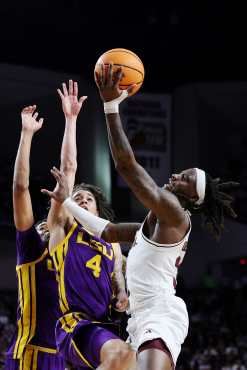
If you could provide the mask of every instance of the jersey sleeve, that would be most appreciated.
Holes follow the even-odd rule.
[[[46,247],[46,243],[43,242],[41,238],[34,225],[29,229],[24,231],[16,231],[16,237],[17,259],[17,265],[19,265],[27,263],[32,262],[40,258],[45,251]]]

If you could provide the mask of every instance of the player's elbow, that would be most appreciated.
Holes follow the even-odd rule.
[[[101,237],[107,242],[109,242],[109,243],[117,241],[116,239],[115,224],[109,222],[106,226],[102,233]]]
[[[28,191],[29,187],[29,183],[28,181],[26,182],[22,182],[14,180],[13,185],[13,192],[16,193],[23,193],[27,191]]]
[[[72,162],[65,163],[67,164],[61,167],[63,168],[61,168],[62,172],[67,176],[70,175],[74,175],[76,173],[77,169],[77,164],[78,163],[70,161]]]

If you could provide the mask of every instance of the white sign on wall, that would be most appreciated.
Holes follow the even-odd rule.
[[[147,171],[159,186],[162,186],[167,180],[170,175],[171,164],[170,145],[171,104],[171,95],[149,94],[139,94],[130,98],[129,98],[122,104],[121,111],[121,116],[125,133],[126,133],[137,160]],[[123,187],[127,186],[123,180],[118,176],[118,186]]]

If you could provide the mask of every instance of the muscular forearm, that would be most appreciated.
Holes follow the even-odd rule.
[[[115,292],[114,292],[116,295],[120,293],[121,292],[125,292],[126,290],[125,286],[125,282],[124,277],[122,271],[118,271],[114,273],[113,278],[113,285],[115,289]]]
[[[15,190],[22,190],[28,188],[29,184],[30,164],[30,153],[31,145],[33,134],[31,133],[26,132],[22,132],[21,135],[20,142],[18,150],[14,168],[14,174],[13,185]]]
[[[113,280],[113,284],[115,296],[116,295],[120,293],[126,291],[125,286],[125,281],[123,273],[123,258],[120,245],[117,243],[115,243],[111,246],[113,246],[115,257],[115,262]]]
[[[71,118],[66,118],[65,126],[62,144],[60,157],[61,161],[60,166],[61,171],[66,175],[68,182],[69,193],[71,194],[73,190],[77,165],[77,157],[76,134],[76,116]],[[55,225],[67,222],[67,218],[68,216],[61,207],[59,203],[52,200],[50,210],[48,216],[48,224],[51,229]]]
[[[72,171],[76,172],[77,166],[77,156],[76,135],[76,118],[69,118],[71,119],[66,119],[64,135],[62,144],[61,153],[61,170],[65,173],[71,171],[72,173]]]
[[[127,164],[134,160],[134,154],[122,126],[120,115],[115,113],[113,114],[106,114],[106,119],[109,143],[112,154],[113,159],[116,167]]]

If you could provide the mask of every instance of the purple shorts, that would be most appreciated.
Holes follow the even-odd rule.
[[[43,369],[50,370],[65,370],[65,364],[63,359],[61,355],[46,352],[38,350],[36,346],[29,346],[23,350],[23,354],[21,359],[19,360],[8,358],[6,360],[3,370],[45,370]]]
[[[80,319],[80,314],[68,314],[59,319],[56,326],[56,339],[59,352],[63,355],[66,361],[75,367],[84,369],[97,368],[100,363],[100,350],[104,343],[113,339],[119,339],[119,326],[115,324],[109,323],[93,322],[89,320]]]

